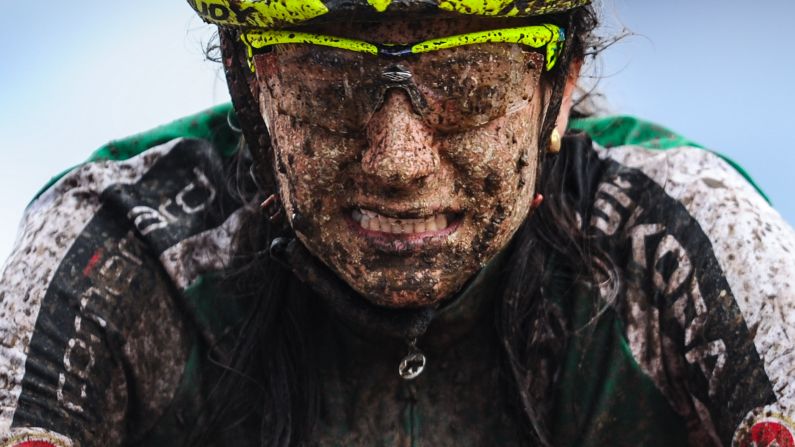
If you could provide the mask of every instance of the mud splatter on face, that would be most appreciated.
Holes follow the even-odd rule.
[[[322,120],[308,121],[289,113],[294,101],[309,101],[281,72],[276,61],[278,53],[254,57],[260,91],[261,112],[271,128],[276,170],[281,197],[294,229],[307,248],[367,299],[377,304],[396,307],[422,306],[436,303],[459,290],[463,284],[509,242],[510,238],[527,215],[532,200],[542,101],[538,75],[525,77],[520,92],[509,92],[524,102],[512,105],[505,114],[474,128],[452,131],[433,124],[420,115],[406,90],[399,88],[386,89],[383,102],[361,131],[342,133]],[[323,29],[324,33],[388,42],[409,42],[429,38],[429,29],[436,36],[456,34],[490,26],[480,19],[432,20],[422,26],[407,22],[387,23],[359,30]],[[412,70],[424,70],[422,57],[406,61]],[[538,55],[528,52],[528,59],[541,66]],[[323,70],[323,66],[306,66],[306,70]],[[471,77],[462,77],[462,82],[475,82]],[[488,96],[489,89],[479,89],[480,94]],[[470,106],[477,108],[477,97]]]

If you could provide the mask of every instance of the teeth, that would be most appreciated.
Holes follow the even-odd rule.
[[[436,216],[435,221],[437,229],[443,229],[447,227],[447,219],[445,215],[444,214],[440,214]]]
[[[361,209],[356,209],[351,212],[351,216],[353,220],[359,223],[362,228],[372,231],[376,231],[393,234],[415,234],[440,231],[448,227],[448,222],[446,214],[440,214],[422,219],[397,219],[386,217],[372,211]]]

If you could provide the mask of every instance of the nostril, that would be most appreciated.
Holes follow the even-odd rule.
[[[434,148],[419,145],[412,147],[408,145],[401,147],[381,145],[369,148],[362,159],[362,168],[364,173],[379,178],[385,183],[392,185],[402,185],[414,182],[430,175],[437,171],[439,166],[439,159]]]

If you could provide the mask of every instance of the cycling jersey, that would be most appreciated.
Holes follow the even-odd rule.
[[[180,445],[216,379],[231,335],[248,310],[246,302],[230,298],[219,284],[236,253],[234,236],[246,220],[264,218],[230,194],[228,186],[240,137],[229,124],[232,108],[226,104],[152,131],[107,145],[44,189],[26,210],[19,237],[0,277],[0,446],[39,446]],[[643,445],[795,445],[795,389],[792,384],[795,349],[795,234],[750,182],[732,163],[665,130],[627,116],[574,121],[572,127],[591,135],[576,137],[578,156],[595,160],[580,167],[582,182],[595,185],[583,225],[597,244],[617,261],[623,278],[613,291],[582,283],[564,284],[552,291],[553,303],[576,329],[567,345],[553,397],[550,430],[554,446]],[[454,305],[442,312],[423,339],[429,365],[421,377],[409,383],[398,378],[396,362],[406,347],[328,320],[322,326],[322,414],[313,438],[316,445],[521,445],[520,429],[499,393],[499,343],[490,325],[490,310],[500,285],[495,261],[480,273]]]

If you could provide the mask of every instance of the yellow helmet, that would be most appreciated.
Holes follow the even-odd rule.
[[[359,17],[384,13],[423,13],[462,14],[495,17],[522,17],[552,14],[566,11],[589,4],[591,0],[188,0],[189,5],[207,22],[225,27],[244,28],[276,29],[287,26],[296,25],[327,15],[340,17],[355,15]]]

